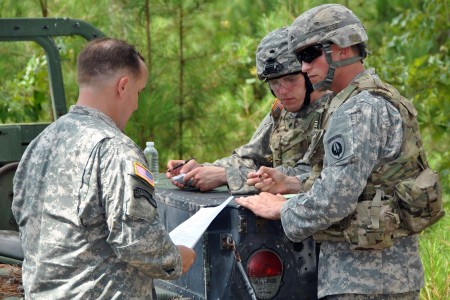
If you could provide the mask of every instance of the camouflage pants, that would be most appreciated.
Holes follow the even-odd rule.
[[[321,300],[419,300],[420,290],[418,291],[413,291],[404,293],[394,294],[376,294],[372,295],[358,294],[347,294],[331,295],[321,298]]]

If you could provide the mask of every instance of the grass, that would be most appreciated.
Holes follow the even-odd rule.
[[[419,243],[420,253],[425,272],[425,286],[421,291],[420,299],[425,300],[450,299],[450,195],[444,195],[444,210],[446,211],[446,215],[436,223],[421,233]]]

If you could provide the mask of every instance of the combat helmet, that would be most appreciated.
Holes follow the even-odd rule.
[[[288,38],[289,27],[282,27],[267,34],[261,41],[256,50],[256,63],[257,75],[260,80],[266,81],[285,76],[290,74],[301,73],[301,64],[297,59],[295,54],[288,50],[288,43],[287,36]],[[310,95],[313,91],[312,85],[307,75],[303,73],[305,79],[306,93],[304,103],[304,105],[308,105],[310,101]]]
[[[328,73],[325,81],[319,83],[314,85],[314,89],[324,90],[330,88],[334,75],[335,68],[357,62],[362,60],[367,56],[366,45],[365,43],[368,39],[366,31],[358,17],[350,10],[344,6],[337,4],[325,4],[313,8],[300,15],[291,25],[288,35],[288,47],[290,52],[298,53],[302,50],[314,45],[320,45],[324,51],[329,67]],[[355,45],[359,45],[359,55],[340,61],[332,61],[331,54],[331,44],[333,43],[343,48]]]

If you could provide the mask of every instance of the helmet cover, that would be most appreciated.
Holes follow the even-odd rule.
[[[256,65],[258,78],[261,80],[267,80],[280,77],[301,71],[301,65],[294,54],[288,51],[288,41],[287,39],[289,27],[282,27],[271,32],[262,39],[256,51]]]
[[[313,8],[300,15],[291,25],[288,35],[288,45],[289,51],[294,52],[307,48],[309,46],[326,42],[331,42],[343,48],[362,43],[368,40],[366,31],[359,19],[353,12],[344,6],[337,4],[325,4]]]

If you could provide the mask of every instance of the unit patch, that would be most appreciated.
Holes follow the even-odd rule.
[[[332,157],[337,160],[340,160],[343,156],[345,152],[345,144],[344,139],[341,134],[337,135],[336,135],[328,140],[328,142],[327,146]]]
[[[330,121],[327,131],[323,139],[324,141],[325,158],[328,165],[341,164],[345,164],[350,161],[354,154],[353,144],[354,144],[353,138],[354,136],[353,127],[350,121],[350,117],[346,115],[341,116],[333,116]]]
[[[154,181],[153,174],[142,165],[137,162],[133,162],[134,168],[134,174],[149,184],[153,187],[154,187]]]

